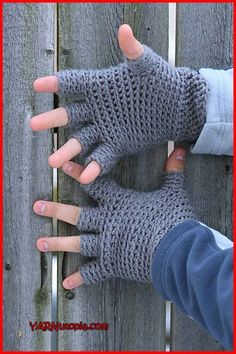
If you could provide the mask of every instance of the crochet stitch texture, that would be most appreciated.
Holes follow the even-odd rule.
[[[87,158],[85,163],[88,164],[92,160],[96,160],[101,165],[102,174],[107,173],[122,156],[133,154],[157,144],[170,140],[179,141],[183,140],[196,141],[199,136],[205,122],[206,114],[206,103],[208,90],[206,81],[199,73],[187,68],[173,68],[164,60],[145,45],[143,56],[136,60],[126,60],[118,66],[100,70],[66,70],[56,74],[59,80],[59,94],[66,95],[71,95],[78,101],[65,107],[73,130],[72,137],[78,139],[82,146],[83,152]]]
[[[93,283],[113,277],[117,277],[147,282],[151,282],[151,271],[152,257],[156,248],[163,237],[173,228],[179,223],[195,218],[186,193],[183,187],[184,179],[183,173],[177,172],[173,173],[167,172],[163,174],[161,188],[153,192],[138,192],[120,187],[113,181],[103,177],[97,179],[93,184],[81,186],[99,203],[97,207],[82,208],[79,220],[77,226],[81,234],[81,255],[97,257],[80,268],[80,272],[86,284]]]

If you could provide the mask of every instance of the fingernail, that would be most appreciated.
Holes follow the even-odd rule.
[[[67,279],[65,283],[66,288],[72,289],[74,286],[74,284],[72,280],[71,279]]]
[[[45,209],[46,204],[43,202],[39,202],[37,203],[35,208],[37,213],[39,214],[43,214]]]
[[[176,160],[185,161],[185,156],[182,154],[177,154],[175,158]]]
[[[70,172],[72,170],[73,164],[70,162],[66,162],[68,163],[64,164],[63,169],[65,172]]]
[[[44,242],[41,242],[39,246],[41,252],[42,251],[47,251],[48,249],[48,243],[46,241],[42,241]]]

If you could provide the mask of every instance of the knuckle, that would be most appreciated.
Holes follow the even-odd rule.
[[[81,242],[80,237],[76,237],[74,241],[74,248],[76,252],[80,252],[81,248]]]
[[[50,215],[54,218],[55,218],[57,217],[58,209],[56,204],[49,204],[48,209]]]
[[[76,225],[78,222],[80,214],[80,208],[74,210],[73,208],[71,215],[71,218],[73,225]]]

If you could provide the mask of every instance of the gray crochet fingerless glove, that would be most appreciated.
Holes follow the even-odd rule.
[[[59,94],[72,95],[78,99],[82,95],[85,100],[65,106],[69,117],[69,124],[73,126],[73,137],[79,140],[85,154],[90,153],[86,160],[86,164],[95,159],[101,165],[102,173],[108,172],[118,159],[125,155],[135,154],[139,151],[169,140],[179,141],[183,140],[196,141],[199,136],[205,122],[206,114],[207,85],[205,79],[198,73],[187,68],[174,68],[145,45],[144,50],[142,57],[136,60],[127,60],[118,66],[100,70],[71,70],[60,72],[56,74],[59,80]]]
[[[77,226],[81,233],[81,254],[88,256],[95,256],[97,259],[85,264],[81,267],[80,271],[85,283],[93,283],[113,277],[118,277],[147,282],[151,282],[151,272],[152,258],[156,248],[164,236],[173,228],[178,224],[187,220],[195,218],[192,209],[185,191],[183,188],[183,181],[184,177],[183,173],[164,173],[162,186],[159,190],[152,192],[138,192],[128,189],[124,189],[112,181],[105,178],[98,178],[94,183],[82,187],[94,198],[98,201],[98,206],[94,208],[82,208],[79,220]]]

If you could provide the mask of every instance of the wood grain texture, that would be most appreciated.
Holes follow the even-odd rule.
[[[59,333],[59,350],[165,350],[165,310],[164,303],[156,294],[151,286],[137,283],[114,279],[107,282],[81,288],[69,293],[59,288],[59,320],[69,322],[109,322],[109,328],[107,332],[96,332]],[[168,6],[160,4],[59,4],[59,69],[70,68],[99,68],[118,64],[123,57],[118,49],[116,36],[118,28],[124,22],[131,24],[135,33],[140,40],[151,46],[167,59],[168,37]],[[141,155],[142,156],[123,159],[112,172],[113,177],[124,186],[142,190],[149,190],[157,187],[168,149],[165,145]],[[79,185],[63,174],[59,174],[59,197],[60,201],[78,204],[85,204],[86,200],[79,189]],[[77,270],[84,259],[77,255],[65,254],[61,262],[63,278]],[[63,235],[77,234],[76,229],[59,223],[59,233]],[[60,129],[59,134],[59,145],[63,144],[68,138],[68,133]]]
[[[50,320],[50,255],[42,257],[35,247],[35,242],[39,235],[52,235],[52,221],[35,216],[32,210],[33,202],[40,198],[46,198],[51,199],[52,191],[52,172],[47,163],[47,158],[52,150],[52,132],[32,133],[29,127],[29,120],[34,115],[53,108],[53,95],[36,95],[32,89],[32,81],[40,76],[51,74],[53,69],[53,4],[4,4],[4,11],[4,221],[4,350],[9,351],[50,350],[50,333],[32,332],[29,325],[29,321]]]
[[[224,68],[229,68],[232,64],[232,4],[178,4],[177,13],[177,66],[188,66],[195,69],[200,69],[201,67]],[[231,238],[232,232],[232,158],[223,156],[198,155],[188,154],[186,171],[188,183],[187,188],[198,217],[201,221],[214,228]],[[192,321],[175,309],[172,312],[171,350],[175,351],[200,350],[221,350],[223,349]]]

